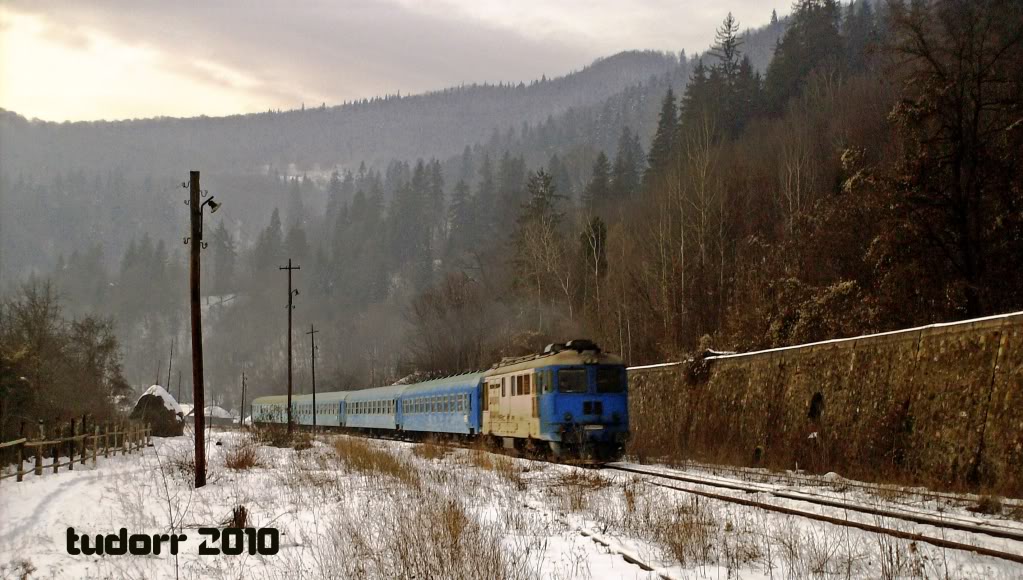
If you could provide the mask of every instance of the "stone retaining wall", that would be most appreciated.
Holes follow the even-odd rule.
[[[1023,495],[1023,312],[1014,314],[744,354],[710,356],[686,363],[630,368],[631,452],[640,456],[674,461],[690,459],[782,469],[803,468],[817,472],[836,471],[844,475],[869,480],[914,482],[945,489],[975,489],[1017,496]]]

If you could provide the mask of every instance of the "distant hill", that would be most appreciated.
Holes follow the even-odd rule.
[[[362,163],[382,171],[392,160],[441,159],[448,191],[460,177],[462,151],[469,146],[477,157],[487,152],[495,159],[507,151],[521,156],[532,169],[559,154],[576,187],[588,179],[593,157],[601,150],[612,154],[624,126],[638,134],[645,148],[656,124],[660,102],[669,85],[682,94],[695,54],[680,63],[678,55],[649,51],[630,51],[599,59],[586,68],[563,77],[516,84],[473,84],[417,95],[380,97],[337,106],[230,116],[61,123],[28,120],[14,112],[0,110],[0,277],[12,282],[32,272],[50,271],[60,256],[100,246],[107,266],[117,263],[130,239],[148,234],[157,240],[177,241],[181,235],[184,192],[178,187],[192,168],[203,171],[203,185],[232,207],[223,215],[243,246],[251,242],[274,208],[287,206],[288,187],[265,176],[309,174],[323,178],[334,167],[355,169]],[[766,68],[786,20],[745,33],[743,49],[759,70]],[[326,192],[316,187],[305,194],[305,205],[315,214],[326,206]],[[35,235],[42,230],[49,234],[41,245]]]
[[[247,173],[272,165],[286,170],[293,165],[298,171],[366,163],[378,165],[394,158],[441,157],[459,153],[466,144],[486,140],[496,127],[505,128],[542,121],[574,107],[597,104],[631,86],[664,74],[679,65],[676,55],[650,51],[632,51],[604,58],[577,72],[559,78],[512,85],[468,85],[412,96],[388,96],[339,106],[212,118],[159,118],[129,121],[60,123],[30,121],[10,111],[0,112],[0,137],[6,145],[2,169],[7,174],[47,175],[51,169],[120,169],[127,177],[179,173],[186,167],[199,167],[209,171]]]

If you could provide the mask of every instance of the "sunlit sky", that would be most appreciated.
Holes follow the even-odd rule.
[[[730,9],[744,29],[768,23],[772,8],[787,14],[791,0],[736,0],[729,4],[711,0],[298,0],[0,0],[0,107],[33,118],[57,121],[232,114],[318,105],[399,92],[405,94],[475,82],[521,81],[562,75],[589,64],[595,58],[631,49],[704,51],[713,41],[714,30]]]

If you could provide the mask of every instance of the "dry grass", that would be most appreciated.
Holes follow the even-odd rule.
[[[687,502],[682,501],[664,506],[651,523],[651,531],[655,539],[675,561],[684,566],[708,562],[713,548],[717,525],[709,511],[703,508],[697,498],[692,498]]]
[[[485,470],[494,472],[510,482],[519,490],[524,490],[526,487],[526,483],[523,477],[524,470],[516,463],[514,459],[501,455],[491,453],[479,448],[473,448],[469,450],[467,457],[469,464]]]
[[[334,443],[334,448],[339,458],[352,470],[369,474],[378,474],[393,477],[413,487],[418,487],[420,483],[419,473],[413,463],[407,460],[399,458],[386,450],[376,447],[361,439],[352,437],[339,437]]]
[[[589,504],[590,500],[596,492],[611,486],[611,482],[594,471],[579,469],[571,469],[566,471],[560,471],[547,482],[547,487],[562,501],[564,509],[575,512],[585,509]]]
[[[312,435],[307,431],[296,429],[289,435],[286,426],[282,425],[273,424],[258,427],[252,430],[253,436],[258,443],[269,446],[281,448],[293,448],[299,451],[310,448],[313,440]]]
[[[413,453],[418,457],[429,460],[441,459],[452,452],[450,448],[439,443],[431,438],[427,438],[419,444],[413,447]]]
[[[1003,512],[1004,506],[1001,498],[997,496],[987,495],[983,495],[978,500],[977,504],[974,506],[966,508],[971,512],[988,515],[999,515]]]
[[[237,470],[246,470],[262,466],[258,451],[253,445],[246,443],[228,450],[225,455],[225,464],[228,469]]]
[[[6,564],[0,565],[0,578],[6,580],[7,578],[23,580],[28,580],[37,569],[28,559],[16,559]]]

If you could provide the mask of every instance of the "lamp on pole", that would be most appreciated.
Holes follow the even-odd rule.
[[[204,391],[202,337],[200,297],[200,250],[208,245],[202,241],[202,217],[203,209],[208,206],[212,214],[218,210],[221,205],[211,197],[200,203],[200,197],[204,197],[209,193],[200,190],[200,171],[191,171],[189,182],[181,184],[189,189],[190,195],[186,203],[190,209],[190,236],[183,239],[185,244],[190,244],[190,295],[193,374],[193,402],[195,446],[195,488],[203,487],[206,483]]]

